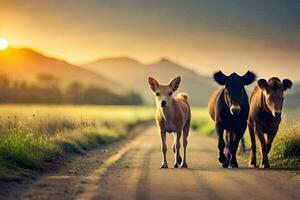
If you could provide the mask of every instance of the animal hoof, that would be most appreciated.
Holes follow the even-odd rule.
[[[177,159],[177,163],[180,165],[182,162],[182,158],[179,156]]]
[[[162,169],[167,168],[168,168],[168,165],[166,164],[162,164],[160,168]]]
[[[222,163],[222,167],[224,168],[228,168],[228,166],[229,166],[227,162],[223,162],[225,163]]]
[[[225,163],[226,161],[227,160],[225,156],[220,156],[218,159],[220,163]]]
[[[255,164],[249,164],[248,167],[251,168],[257,168],[257,165]]]
[[[238,168],[238,164],[231,164],[230,163],[229,168]]]
[[[261,168],[265,169],[270,168],[270,165],[268,164],[264,164],[260,165],[260,167]]]
[[[179,166],[176,162],[174,165],[174,168],[178,168]]]
[[[188,168],[187,163],[182,163],[181,166],[181,168],[187,168],[187,166]]]

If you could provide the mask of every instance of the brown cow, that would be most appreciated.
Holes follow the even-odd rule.
[[[285,78],[282,82],[278,77],[272,77],[267,82],[264,78],[257,81],[257,85],[254,90],[250,98],[250,111],[248,121],[248,126],[250,134],[251,142],[251,151],[249,163],[249,167],[256,167],[256,151],[255,134],[260,141],[261,145],[261,151],[262,157],[260,165],[261,168],[268,168],[270,167],[268,158],[268,154],[271,148],[273,140],[278,130],[281,119],[282,108],[284,97],[284,92],[292,87],[292,81]]]

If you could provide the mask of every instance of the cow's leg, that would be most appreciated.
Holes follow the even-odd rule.
[[[183,161],[181,165],[181,168],[187,168],[186,155],[188,140],[189,131],[190,127],[190,119],[186,124],[183,129],[183,146],[184,150]]]
[[[270,167],[267,155],[267,145],[265,140],[264,133],[259,127],[255,127],[255,133],[260,141],[261,145],[261,158],[260,167],[263,168],[268,168]]]
[[[180,155],[180,143],[181,133],[182,135],[181,131],[182,130],[176,132],[176,146],[175,144],[176,150],[175,157],[174,168],[178,168],[180,165],[182,161],[182,159]]]
[[[251,151],[249,161],[249,165],[247,166],[252,167],[256,167],[257,163],[256,165],[256,143],[254,130],[252,126],[250,125],[248,125],[249,131],[251,142]]]
[[[225,143],[224,140],[223,136],[224,132],[224,129],[220,123],[217,123],[216,125],[216,129],[218,136],[218,143],[219,155],[219,159],[218,157],[219,162],[223,164],[224,163],[226,163],[226,158],[224,154]],[[224,166],[222,167],[226,167],[228,166]]]
[[[162,163],[161,168],[168,168],[168,165],[166,157],[167,150],[166,139],[166,132],[162,131],[160,132],[161,136],[161,140],[162,156],[163,160]]]
[[[237,164],[236,154],[238,149],[239,143],[244,134],[245,131],[247,126],[247,122],[246,121],[242,122],[239,122],[236,127],[234,131],[233,141],[230,150],[231,155],[231,159],[229,165],[230,168],[238,168],[238,162]]]
[[[230,150],[232,146],[233,141],[233,137],[232,132],[228,131],[225,131],[225,151],[226,161],[227,162],[223,163],[223,167],[228,167],[231,159],[231,152]]]
[[[240,130],[241,131],[236,131],[234,137],[234,139],[232,135],[233,141],[231,146],[230,144],[230,149],[231,159],[229,165],[230,168],[238,168],[238,164],[236,158],[236,154],[238,149],[239,143],[242,137],[243,137],[244,131]]]
[[[239,148],[239,152],[237,153],[241,154],[246,152],[246,146],[244,137],[242,137],[240,141],[240,144],[238,150]]]

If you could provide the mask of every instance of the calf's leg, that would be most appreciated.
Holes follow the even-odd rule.
[[[167,150],[166,139],[166,132],[161,131],[161,140],[162,156],[162,163],[161,168],[168,168],[168,165],[166,157]]]
[[[264,134],[262,130],[256,127],[255,130],[255,132],[260,141],[261,145],[261,158],[260,167],[263,168],[268,168],[270,167],[268,158],[267,153],[267,145],[265,139]]]
[[[180,145],[181,131],[177,131],[176,134],[176,146],[175,144],[176,148],[175,158],[174,167],[174,168],[178,168],[180,165],[182,161],[182,159],[180,155]]]
[[[176,153],[177,153],[176,147],[177,139],[177,133],[173,133],[173,141],[172,148],[174,156],[175,157],[176,156],[178,164],[181,164],[182,160],[180,153],[180,151],[177,155]]]
[[[265,139],[267,139],[266,143],[267,147],[267,155],[270,151],[272,146],[272,143],[277,133],[278,129],[274,130],[272,132],[268,133],[267,134],[267,138]]]
[[[184,150],[183,161],[181,165],[181,168],[187,168],[186,155],[188,140],[189,131],[190,127],[190,121],[188,121],[183,129],[183,146]]]
[[[256,143],[254,130],[252,126],[250,125],[248,125],[250,135],[251,143],[251,150],[250,155],[249,162],[248,166],[251,167],[256,167],[257,163],[256,162]]]

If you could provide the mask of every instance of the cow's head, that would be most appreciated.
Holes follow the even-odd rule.
[[[239,114],[241,110],[241,106],[244,96],[246,96],[246,92],[244,86],[246,85],[250,85],[256,79],[256,75],[253,73],[249,71],[245,74],[242,76],[237,75],[239,74],[233,73],[229,76],[227,76],[220,71],[216,73],[215,72],[214,77],[215,81],[221,85],[225,86],[224,94],[225,96],[225,100],[230,109],[230,113],[233,115],[237,115]]]
[[[257,81],[257,84],[259,88],[263,91],[264,99],[264,104],[266,105],[267,109],[269,109],[273,116],[277,118],[281,116],[282,108],[284,97],[284,92],[292,87],[292,81],[288,79],[284,79],[282,82],[279,78],[275,77],[272,77],[274,78],[270,78],[267,82],[265,79],[261,79]]]

